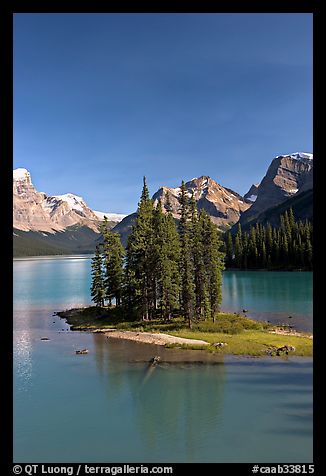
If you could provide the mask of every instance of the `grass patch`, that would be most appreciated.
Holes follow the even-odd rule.
[[[206,351],[224,354],[259,356],[266,355],[268,351],[287,345],[293,346],[296,350],[289,354],[308,357],[312,356],[313,342],[306,334],[298,336],[273,334],[269,332],[273,327],[267,323],[247,318],[237,314],[220,313],[214,323],[210,321],[200,321],[194,324],[192,329],[188,328],[182,317],[175,317],[170,321],[165,323],[160,320],[143,321],[131,320],[122,309],[118,309],[114,307],[107,307],[101,308],[93,306],[88,308],[75,309],[59,312],[59,316],[66,319],[67,323],[71,325],[73,330],[115,329],[139,332],[159,332],[190,339],[199,339],[208,342],[210,346],[193,346],[186,344],[168,344],[167,347],[174,348],[178,347],[188,349],[202,349]],[[228,344],[223,347],[216,347],[212,344],[222,342]]]
[[[312,340],[307,336],[298,336],[271,334],[266,330],[245,330],[238,334],[234,334],[216,333],[185,330],[177,332],[171,332],[171,335],[186,338],[201,339],[210,343],[223,342],[228,346],[215,348],[212,344],[206,348],[207,351],[225,354],[259,356],[266,355],[268,350],[281,347],[285,345],[291,345],[297,349],[290,354],[292,355],[309,357],[312,356]]]
[[[66,319],[67,323],[72,326],[72,330],[80,330],[89,329],[89,330],[102,328],[103,329],[115,328],[119,324],[121,324],[126,317],[125,316],[121,309],[113,307],[102,307],[104,308],[92,306],[84,308],[76,308],[56,313],[62,318]]]

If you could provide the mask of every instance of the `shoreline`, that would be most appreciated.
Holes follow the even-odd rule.
[[[182,345],[203,346],[207,346],[210,344],[208,342],[203,340],[197,339],[191,339],[174,336],[169,334],[161,333],[140,332],[132,331],[123,331],[115,330],[103,332],[104,331],[100,330],[107,338],[113,338],[120,339],[129,340],[137,342],[162,346],[166,346],[168,344],[178,344]],[[92,332],[99,332],[97,329]]]
[[[209,342],[198,339],[184,338],[165,333],[155,333],[143,331],[142,332],[125,330],[118,330],[114,328],[110,329],[93,328],[84,328],[80,327],[72,330],[83,332],[97,333],[104,334],[105,337],[112,338],[136,341],[137,342],[163,346],[167,344],[185,344],[202,346],[203,345],[209,345]],[[307,338],[313,340],[313,334],[309,335],[306,335],[297,331],[281,329],[276,328],[268,331],[271,334]]]
[[[313,339],[312,333],[305,333],[279,326],[274,326],[244,317],[221,313],[214,324],[207,322],[195,324],[193,329],[187,328],[181,318],[176,317],[173,322],[163,323],[155,320],[146,322],[142,321],[128,321],[115,314],[115,309],[88,307],[81,307],[55,313],[70,326],[70,330],[102,334],[107,339],[116,339],[154,345],[167,348],[199,350],[207,354],[241,356],[252,357],[281,356],[312,357]]]
[[[13,256],[13,261],[25,260],[46,259],[67,259],[71,258],[88,259],[94,256],[94,252],[92,253],[87,253],[65,254],[38,255],[21,255]],[[300,272],[298,273],[304,272],[313,273],[313,269],[296,268],[282,269],[283,268],[278,269],[256,268],[238,268],[230,267],[223,270],[226,272],[235,272],[233,271],[242,272],[288,272]]]

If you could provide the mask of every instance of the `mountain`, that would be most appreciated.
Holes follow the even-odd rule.
[[[242,230],[248,230],[249,228],[257,223],[265,225],[270,224],[277,227],[280,225],[280,216],[292,208],[293,213],[296,220],[306,221],[304,220],[313,221],[313,188],[305,191],[298,193],[279,204],[273,207],[271,207],[261,213],[255,218],[242,225]],[[237,223],[231,229],[232,234],[237,232]]]
[[[14,243],[14,256],[21,256],[25,254],[55,254],[91,252],[95,249],[96,240],[100,237],[98,228],[104,217],[104,213],[91,210],[80,196],[69,193],[61,195],[50,196],[43,192],[38,192],[32,182],[30,173],[24,167],[13,170],[13,211]],[[125,215],[107,213],[109,224],[112,229]]]
[[[131,232],[132,228],[132,227],[135,223],[137,218],[137,212],[135,212],[125,217],[123,220],[113,227],[112,231],[119,234],[120,236],[121,241],[124,247],[128,246],[127,245],[128,237]]]
[[[14,238],[13,249],[14,257],[27,256],[60,255],[83,254],[89,254],[93,253],[96,245],[101,238],[100,234],[85,226],[74,225],[67,228],[63,231],[58,231],[54,233],[34,231],[26,231],[15,229],[13,231]]]
[[[208,176],[200,176],[202,177],[192,179],[185,184],[188,196],[194,196],[199,210],[204,209],[210,216],[213,222],[221,229],[229,228],[230,225],[238,221],[241,213],[248,209],[250,204],[246,203],[242,196],[230,189],[222,186]],[[161,187],[152,197],[155,207],[160,199],[165,206],[166,202],[166,197],[168,194],[172,207],[172,214],[177,220],[180,216],[180,209],[179,198],[180,188]]]
[[[13,171],[14,223],[14,252],[16,256],[36,254],[65,254],[93,252],[96,244],[102,239],[97,229],[106,214],[109,220],[110,227],[121,236],[122,243],[126,246],[128,237],[138,213],[127,215],[99,212],[89,208],[82,197],[70,193],[52,196],[37,191],[32,183],[30,173],[25,169],[17,169]],[[199,210],[204,209],[220,230],[235,229],[238,221],[245,228],[256,223],[264,223],[279,224],[279,215],[292,206],[296,219],[312,219],[313,210],[312,203],[313,175],[313,154],[300,152],[277,156],[272,161],[262,181],[251,186],[247,193],[243,196],[234,191],[219,184],[207,175],[195,178],[185,183],[188,196],[194,196]],[[179,188],[163,186],[152,196],[154,207],[161,199],[164,211],[168,194],[172,209],[172,214],[177,222],[180,216]]]
[[[26,231],[40,231],[52,233],[64,230],[68,227],[75,225],[85,226],[91,229],[95,232],[98,232],[98,225],[104,219],[98,214],[101,212],[95,212],[88,207],[82,197],[69,193],[61,195],[50,196],[42,192],[38,192],[32,183],[30,174],[26,169],[20,168],[13,171],[13,222],[14,228]],[[113,222],[118,222],[119,218],[116,216]]]
[[[213,222],[222,230],[227,229],[239,220],[241,213],[249,208],[251,203],[247,203],[242,196],[230,189],[222,186],[208,176],[200,176],[202,177],[192,179],[185,184],[189,198],[193,195],[197,203],[198,209],[204,209],[210,216]],[[158,201],[161,200],[164,212],[168,194],[173,216],[177,221],[180,217],[180,206],[179,199],[180,187],[174,188],[163,186],[152,196],[154,206],[157,206]],[[121,222],[114,227],[113,231],[120,234],[123,245],[126,246],[128,237],[138,214],[134,213],[124,218]]]
[[[245,196],[247,202],[252,200],[252,206],[243,213],[240,218],[241,225],[245,225],[249,223],[253,224],[257,222],[262,222],[263,218],[259,218],[262,213],[270,209],[274,208],[291,198],[313,188],[313,154],[300,152],[278,156],[273,159],[263,179],[259,185],[252,186]]]

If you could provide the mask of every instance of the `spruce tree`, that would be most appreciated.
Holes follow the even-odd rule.
[[[181,304],[184,317],[188,323],[190,329],[194,320],[195,302],[194,270],[192,255],[190,228],[189,205],[185,183],[182,181],[179,198],[180,204],[180,215],[181,215],[179,223],[180,245],[180,249],[181,253],[180,258],[181,297]]]
[[[189,207],[190,219],[189,224],[191,248],[194,271],[195,299],[195,307],[196,317],[199,319],[204,319],[210,315],[210,308],[207,278],[205,266],[205,253],[206,251],[204,247],[203,237],[204,231],[204,215],[202,211],[198,218],[197,205],[193,193],[189,202]]]
[[[200,215],[202,248],[204,252],[203,256],[204,266],[206,276],[205,285],[205,290],[208,296],[209,304],[205,309],[207,317],[211,317],[214,323],[215,322],[215,318],[220,309],[220,305],[222,301],[222,272],[224,268],[224,263],[225,253],[221,251],[222,247],[222,242],[216,225],[212,222],[210,218],[204,210],[201,210]]]
[[[125,252],[120,240],[120,236],[112,231],[109,231],[106,236],[104,243],[104,255],[105,277],[105,283],[106,297],[111,305],[112,298],[113,300],[114,298],[118,307],[121,303],[123,280],[123,263]]]
[[[231,232],[227,232],[226,247],[226,265],[229,267],[231,267],[233,263],[233,253],[234,255],[233,247],[233,243],[232,236]]]
[[[152,256],[153,228],[152,220],[153,216],[153,205],[150,199],[145,176],[143,182],[143,188],[140,200],[138,206],[136,222],[128,239],[126,267],[126,286],[129,294],[127,299],[129,306],[131,305],[138,310],[143,320],[148,320],[153,313],[154,303],[152,292],[153,263]]]
[[[242,268],[243,249],[242,236],[242,230],[241,225],[239,222],[235,241],[235,251],[234,249],[235,257],[235,261],[236,267],[241,268]]]
[[[119,235],[111,231],[108,227],[108,221],[106,215],[100,228],[103,238],[103,259],[104,275],[105,297],[110,306],[114,298],[118,307],[121,303],[122,292],[123,284],[123,277],[124,273],[123,266],[125,251],[121,243]]]
[[[92,301],[98,306],[104,307],[105,290],[103,272],[103,260],[102,255],[100,249],[100,245],[97,244],[94,257],[92,258],[92,262],[91,266],[92,270],[92,278],[91,293]]]
[[[174,220],[170,208],[167,214],[163,214],[161,201],[160,200],[153,214],[154,244],[153,254],[155,266],[156,288],[156,295],[161,314],[164,319],[170,320],[172,316],[172,311],[179,305],[180,281],[179,271],[180,249],[179,238]],[[169,203],[168,197],[166,197],[167,203]]]
[[[234,260],[230,259],[232,240],[228,231],[224,237],[226,253],[226,265],[231,267],[233,261],[240,269],[253,268],[282,269],[291,269],[302,268],[308,270],[312,270],[312,254],[313,250],[312,243],[312,237],[313,231],[312,224],[306,220],[305,222],[300,221],[296,222],[292,208],[280,216],[280,222],[279,227],[272,227],[269,222],[265,227],[261,223],[251,227],[249,231],[242,231],[239,223],[235,238],[234,249]]]

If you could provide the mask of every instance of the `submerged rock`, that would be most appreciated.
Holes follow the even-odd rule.
[[[82,349],[80,350],[76,350],[76,354],[79,355],[84,354],[88,354],[89,350],[88,352],[88,349]]]
[[[153,366],[154,365],[158,364],[161,359],[160,356],[154,356],[151,360],[150,358],[150,362]]]
[[[271,356],[275,356],[288,355],[289,352],[293,352],[297,349],[293,346],[289,345],[284,345],[284,346],[277,348],[268,349],[266,352],[267,354]]]

